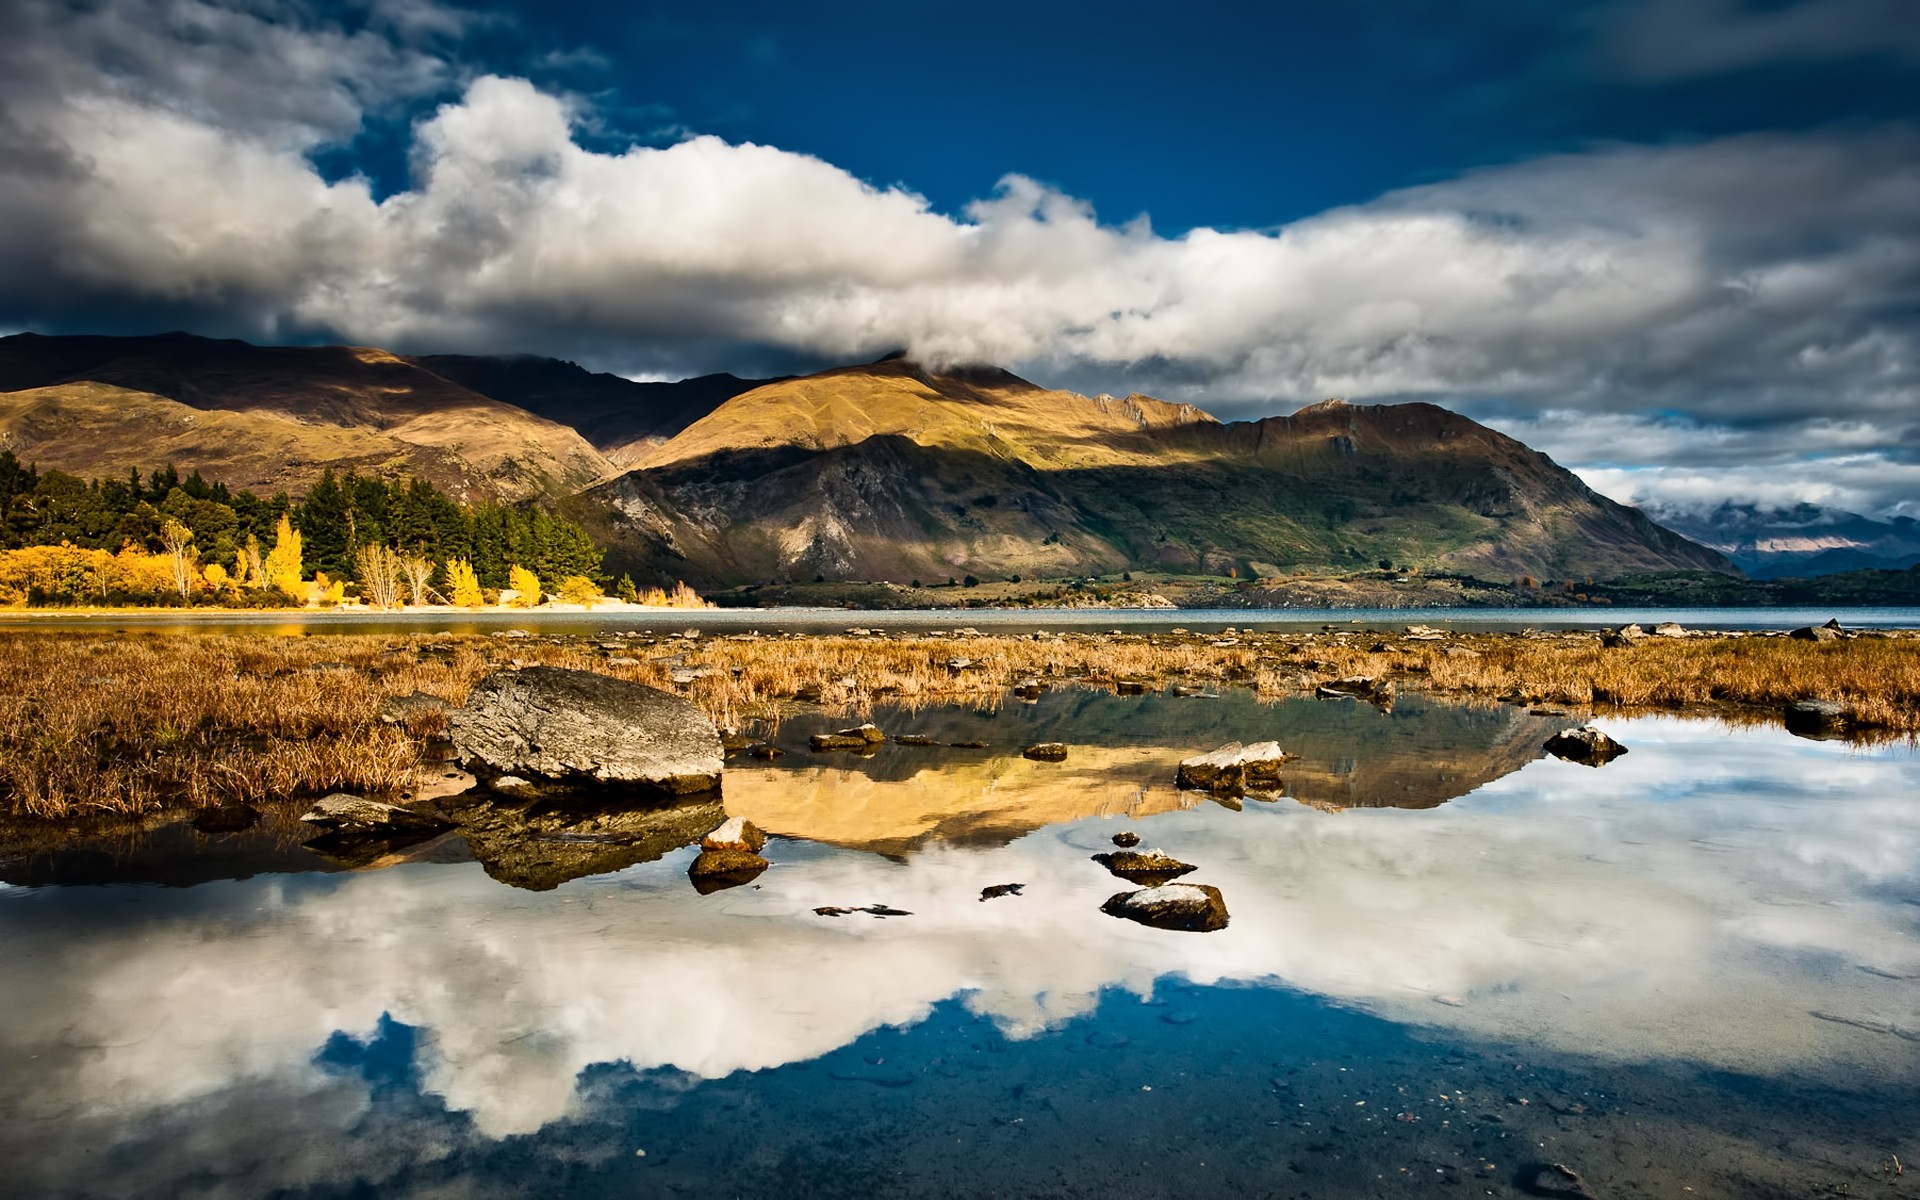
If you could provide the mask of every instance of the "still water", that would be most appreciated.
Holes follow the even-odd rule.
[[[557,839],[538,863],[453,834],[357,871],[312,855],[281,819],[229,836],[175,830],[80,851],[0,861],[1,1154],[8,1193],[32,1196],[1030,1195],[1252,1196],[1912,1194],[1920,1152],[1920,763],[1912,749],[1797,740],[1780,730],[1658,717],[1601,722],[1631,753],[1597,770],[1540,756],[1539,745],[1566,717],[1406,698],[1389,714],[1352,702],[1115,696],[1069,689],[996,709],[879,710],[882,727],[986,748],[884,746],[868,758],[800,749],[825,720],[790,722],[776,734],[786,758],[729,768],[724,806],[769,830],[772,867],[748,885],[702,896],[687,881],[691,847],[609,867],[604,848]],[[1100,903],[1128,886],[1089,859],[1123,829],[1199,868],[1187,879],[1220,888],[1232,921],[1217,933],[1166,932],[1103,915]],[[1177,759],[1225,741],[1269,738],[1293,751],[1285,798],[1227,806],[1172,788]],[[1027,762],[1018,747],[1045,738],[1071,744],[1065,763]],[[821,916],[814,909],[871,905],[908,914]]]
[[[64,612],[59,610],[0,610],[0,630],[15,627],[82,630],[119,629],[172,633],[357,634],[489,633],[515,627],[553,635],[602,636],[635,629],[780,630],[798,632],[839,632],[851,626],[903,631],[969,627],[1000,634],[1059,629],[1151,631],[1182,627],[1212,629],[1230,626],[1274,630],[1314,629],[1324,624],[1396,629],[1415,622],[1464,632],[1526,629],[1609,628],[1635,622],[1647,627],[1670,621],[1703,630],[1786,630],[1836,619],[1850,629],[1920,629],[1920,607],[1820,608],[1619,608],[1569,609],[1354,608],[1332,609],[977,609],[853,610],[816,608],[683,610],[643,609],[591,612],[428,609],[394,613],[361,609],[325,611]]]

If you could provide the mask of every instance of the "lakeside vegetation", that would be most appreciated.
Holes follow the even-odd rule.
[[[145,477],[88,480],[22,465],[10,451],[0,451],[0,607],[330,607],[353,600],[384,608],[435,603],[471,608],[502,603],[532,608],[548,596],[568,604],[592,604],[604,598],[603,552],[578,524],[533,507],[458,503],[421,478],[390,481],[327,470],[305,497],[261,497],[167,467]],[[620,601],[650,606],[703,607],[704,602],[686,586],[643,588],[625,576],[612,587]]]
[[[1349,675],[1370,675],[1427,694],[1620,712],[1691,710],[1744,720],[1775,720],[1783,704],[1808,697],[1841,702],[1857,737],[1920,737],[1920,635],[1875,633],[1821,643],[1757,636],[1694,636],[1606,650],[1593,634],[1466,634],[1423,640],[1401,634],[1342,630],[1328,633],[975,636],[776,636],[575,638],[440,635],[288,637],[17,632],[0,634],[0,812],[16,820],[53,822],[296,799],[342,788],[402,800],[441,766],[446,713],[435,704],[391,703],[418,694],[458,705],[480,677],[512,665],[546,664],[598,671],[688,695],[718,724],[776,730],[783,714],[816,708],[855,717],[879,703],[999,705],[1024,680],[1052,686],[1244,686],[1277,701]]]

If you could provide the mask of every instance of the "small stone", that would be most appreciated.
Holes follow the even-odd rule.
[[[911,746],[932,746],[937,744],[936,740],[930,736],[918,734],[900,734],[892,736],[895,744]]]
[[[1829,642],[1839,640],[1842,635],[1836,621],[1827,625],[1802,627],[1792,630],[1788,635],[1791,639],[1817,642]]]
[[[991,899],[1009,896],[1019,896],[1022,892],[1025,885],[1021,883],[1010,883],[1008,884],[993,885],[982,889],[980,897],[981,902]]]
[[[752,758],[766,761],[770,761],[781,757],[784,752],[779,748],[770,744],[763,743],[750,748],[748,752]]]
[[[741,849],[705,849],[689,866],[689,876],[697,891],[706,894],[750,882],[771,865],[766,859],[755,853]]]
[[[1063,742],[1038,743],[1027,747],[1023,751],[1023,757],[1031,760],[1049,762],[1061,762],[1067,758],[1067,747]]]
[[[1143,695],[1149,692],[1153,686],[1150,681],[1135,679],[1121,679],[1115,681],[1115,690],[1118,695]]]
[[[842,750],[865,750],[879,745],[885,742],[887,736],[870,722],[859,726],[830,733],[815,734],[810,737],[810,746],[817,751]]]
[[[1177,770],[1176,783],[1181,788],[1211,791],[1219,794],[1236,795],[1251,791],[1277,791],[1281,785],[1279,769],[1286,756],[1277,743],[1269,741],[1246,746],[1234,741],[1209,753],[1182,760]]]
[[[410,831],[448,827],[447,822],[435,816],[345,793],[333,793],[319,799],[299,820],[325,830],[362,832],[371,831]]]
[[[1111,840],[1114,846],[1124,848],[1130,848],[1138,846],[1141,840],[1136,832],[1129,830],[1114,834]]]
[[[951,748],[972,749],[983,749],[988,748],[988,743],[982,740],[965,740],[948,743]]]

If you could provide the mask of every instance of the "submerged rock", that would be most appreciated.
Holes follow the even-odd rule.
[[[1176,859],[1156,849],[1138,851],[1122,849],[1113,852],[1093,855],[1092,860],[1104,866],[1113,874],[1134,883],[1150,886],[1166,882],[1194,871],[1196,867]]]
[[[1286,757],[1277,742],[1268,741],[1245,746],[1237,742],[1230,743],[1212,752],[1183,760],[1177,769],[1176,784],[1182,788],[1208,791],[1229,795],[1238,795],[1250,790],[1273,791],[1281,787],[1279,769]]]
[[[849,750],[864,751],[878,746],[886,741],[886,734],[870,723],[865,723],[859,726],[830,733],[813,734],[809,739],[811,748],[816,751]]]
[[[1595,767],[1600,766],[1628,752],[1625,747],[1597,728],[1586,726],[1560,732],[1548,739],[1544,745],[1546,751],[1561,759]]]
[[[299,820],[323,831],[360,833],[407,832],[450,828],[449,822],[433,815],[344,793],[333,793],[319,799]]]
[[[731,850],[757,854],[766,845],[767,835],[753,823],[740,816],[733,816],[703,837],[700,844],[704,850],[713,851]]]
[[[489,675],[472,689],[465,706],[452,714],[452,736],[457,762],[483,781],[510,774],[527,780],[541,790],[639,792],[687,795],[718,790],[723,766],[721,738],[711,721],[689,700],[644,685],[592,672],[548,667],[531,667]]]
[[[1848,724],[1847,708],[1839,702],[1815,699],[1806,699],[1790,703],[1784,710],[1785,725],[1790,732],[1803,736],[1815,737],[1832,736],[1843,732]]]
[[[689,877],[696,890],[704,895],[749,883],[771,865],[767,859],[748,850],[736,848],[709,848],[698,855],[689,867]]]
[[[460,833],[492,879],[528,890],[548,890],[574,878],[617,871],[636,864],[656,860],[677,849],[694,844],[728,820],[717,798],[694,798],[674,803],[630,806],[530,796],[524,799],[479,789],[440,801],[457,820]]]
[[[1023,750],[1023,757],[1034,761],[1057,762],[1065,761],[1067,755],[1067,746],[1063,743],[1052,742],[1035,744],[1027,747]]]
[[[1130,848],[1138,846],[1141,839],[1135,831],[1127,830],[1114,834],[1111,839],[1112,843],[1117,847]]]
[[[1176,883],[1113,895],[1102,905],[1101,912],[1161,929],[1195,932],[1210,932],[1225,928],[1229,922],[1229,915],[1220,891],[1213,886]]]

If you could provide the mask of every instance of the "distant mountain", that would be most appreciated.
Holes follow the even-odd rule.
[[[1226,425],[1190,405],[1047,390],[995,368],[935,372],[898,358],[761,386],[732,398],[641,459],[636,470],[586,492],[575,511],[614,545],[613,565],[652,576],[679,575],[703,584],[809,579],[935,580],[965,574],[1058,576],[1141,568],[1205,574],[1278,575],[1297,569],[1346,570],[1383,561],[1494,578],[1569,579],[1664,570],[1733,571],[1726,559],[1597,494],[1545,456],[1452,412],[1430,405],[1356,406],[1330,400],[1289,416]]]
[[[479,393],[384,350],[352,347],[269,347],[176,334],[147,337],[51,337],[23,334],[0,339],[0,446],[28,462],[85,476],[115,475],[174,463],[235,487],[301,493],[328,467],[425,477],[457,497],[510,500],[570,494],[618,472],[612,463],[572,428]]]
[[[1728,502],[1705,512],[1649,506],[1649,513],[1662,524],[1725,554],[1753,578],[1814,577],[1866,569],[1902,570],[1920,563],[1920,522],[1906,517],[1885,521],[1806,503],[1781,508]]]
[[[724,372],[675,382],[638,383],[616,375],[590,372],[570,362],[535,356],[485,356],[433,355],[412,357],[407,360],[468,389],[573,428],[614,463],[624,469],[732,397],[775,380],[742,379]]]

